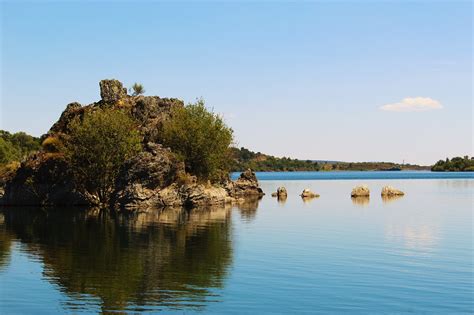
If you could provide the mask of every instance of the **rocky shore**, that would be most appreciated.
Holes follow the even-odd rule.
[[[76,102],[69,104],[56,122],[42,139],[60,139],[68,135],[69,125],[76,117],[83,117],[84,113],[105,107],[126,110],[138,123],[138,127],[143,137],[143,151],[125,163],[119,172],[119,176],[111,193],[110,208],[126,210],[137,209],[142,210],[175,206],[193,207],[243,202],[247,197],[256,198],[265,195],[260,188],[255,174],[250,170],[243,172],[238,180],[232,181],[228,178],[224,178],[218,183],[204,183],[187,173],[184,166],[169,149],[160,144],[157,135],[163,122],[169,118],[172,106],[185,106],[181,100],[170,98],[161,98],[157,96],[130,96],[120,81],[114,80],[101,80],[100,85],[101,101],[84,106]],[[67,161],[60,153],[53,153],[42,150],[23,161],[17,171],[4,180],[4,185],[0,191],[0,205],[18,206],[99,206],[99,198],[83,189],[75,181]]]

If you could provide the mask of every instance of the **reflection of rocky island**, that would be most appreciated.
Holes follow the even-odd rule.
[[[4,217],[2,213],[0,213],[0,272],[8,263],[10,258],[10,254],[12,242],[12,238],[10,234],[4,229]]]
[[[92,211],[76,211],[60,210],[42,211],[16,208],[11,211],[5,211],[5,226],[9,234],[23,243],[28,251],[42,260],[45,266],[44,276],[50,281],[58,285],[70,295],[85,294],[100,298],[103,311],[121,310],[146,309],[148,305],[165,305],[173,307],[197,307],[210,297],[208,289],[221,287],[229,266],[232,262],[232,239],[229,207],[206,210],[187,211],[180,209],[171,209],[158,212],[116,216]],[[7,253],[2,246],[0,260]],[[0,231],[0,236],[3,240],[4,231]]]

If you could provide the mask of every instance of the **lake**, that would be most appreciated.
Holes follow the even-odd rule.
[[[6,208],[0,214],[0,314],[36,314],[117,312],[132,313],[143,312],[236,314],[343,313],[472,313],[474,308],[473,221],[474,173],[391,172],[332,172],[296,173],[259,173],[260,185],[267,194],[260,200],[251,200],[238,206],[195,210],[170,209],[157,212],[116,215],[71,209],[50,209]],[[371,190],[371,198],[352,200],[350,196],[351,189],[358,184],[367,184]],[[379,192],[384,185],[391,185],[404,191],[406,195],[400,198],[382,199]],[[320,198],[304,201],[298,196],[305,187],[321,194]],[[280,185],[288,189],[288,198],[283,201],[269,196]]]

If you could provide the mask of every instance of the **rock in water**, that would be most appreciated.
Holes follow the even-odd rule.
[[[357,186],[353,189],[351,193],[351,197],[366,197],[370,196],[370,192],[369,188],[365,185],[361,186]]]
[[[127,89],[123,87],[122,83],[117,80],[113,79],[111,80],[101,80],[99,84],[100,88],[100,93],[102,101],[106,103],[113,103],[118,101],[123,98],[127,95]]]
[[[404,192],[400,191],[391,186],[385,186],[382,188],[381,195],[384,196],[403,196],[404,194]]]
[[[255,173],[249,169],[242,173],[241,173],[240,177],[234,182],[229,182],[226,187],[227,191],[228,191],[230,196],[234,197],[257,196],[261,196],[265,195],[261,188],[259,186]]]
[[[286,197],[287,195],[287,191],[285,187],[278,187],[277,191],[273,193],[272,192],[272,197]]]
[[[304,189],[300,196],[303,198],[315,198],[320,196],[320,195],[313,192],[310,189],[306,188],[308,189]]]

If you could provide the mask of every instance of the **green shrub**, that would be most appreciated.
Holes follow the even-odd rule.
[[[73,173],[78,183],[85,189],[91,193],[97,195],[102,203],[106,203],[109,199],[111,193],[120,168],[126,160],[138,153],[141,149],[141,139],[134,122],[128,115],[120,111],[109,109],[103,109],[86,113],[82,120],[76,118],[70,125],[70,133],[66,142],[66,157],[71,165]]]
[[[63,151],[64,150],[64,146],[62,142],[58,137],[50,136],[43,141],[42,146],[44,151],[50,153],[58,153]]]
[[[170,119],[163,123],[162,140],[163,144],[169,147],[184,161],[187,172],[197,176],[199,180],[207,180],[216,181],[228,175],[230,156],[230,152],[229,147],[233,139],[233,130],[226,125],[221,116],[210,111],[206,108],[203,100],[199,100],[195,103],[182,107],[176,106],[172,108],[172,114]]]
[[[132,89],[132,94],[133,96],[137,96],[145,93],[145,90],[142,84],[136,83],[134,83],[131,89]]]

